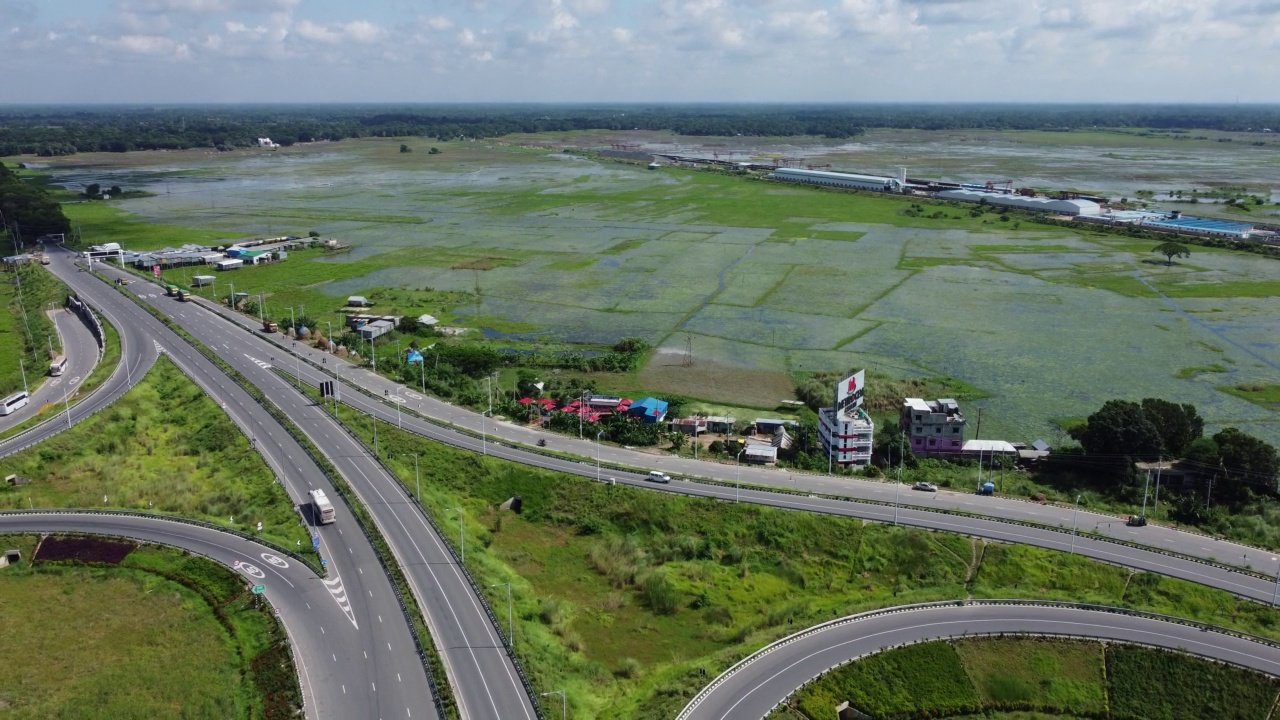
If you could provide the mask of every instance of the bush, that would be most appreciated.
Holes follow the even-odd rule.
[[[642,592],[646,604],[650,610],[659,615],[670,615],[675,613],[679,606],[679,594],[673,585],[667,579],[664,573],[659,573],[650,574],[643,583]]]

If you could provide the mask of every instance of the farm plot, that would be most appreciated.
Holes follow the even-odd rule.
[[[818,349],[834,349],[842,346],[871,327],[868,323],[856,320],[839,319],[777,310],[768,307],[750,308],[731,307],[712,304],[700,310],[680,328],[691,332],[777,348]]]
[[[1195,404],[1210,421],[1269,421],[1267,412],[1216,392],[1208,379],[1176,379],[1179,369],[1222,362],[1244,364],[1243,352],[1209,344],[1211,334],[1177,328],[1173,313],[1159,301],[1127,298],[1108,293],[1048,284],[1027,276],[956,267],[939,267],[923,271],[860,317],[884,323],[854,342],[848,349],[900,358],[983,387],[994,395],[987,410],[997,432],[1051,434],[1050,418],[1087,415],[1110,398],[1176,397]],[[1166,314],[1169,324],[1158,328],[1155,323]],[[1089,369],[1106,367],[1106,373]]]

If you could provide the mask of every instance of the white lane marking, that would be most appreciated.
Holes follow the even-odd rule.
[[[329,593],[354,626],[358,629],[358,624],[355,617],[345,589],[342,584],[340,576],[335,575],[332,579],[322,581]]]
[[[251,356],[246,353],[245,357],[256,364],[263,369],[269,369],[272,367],[270,363],[263,361]]]
[[[423,399],[423,396],[412,392],[406,391],[405,394],[408,398],[415,400],[419,400]]]
[[[396,403],[400,403],[402,404],[406,402],[405,398],[398,395],[391,395],[387,397],[392,401]]]
[[[81,376],[74,376],[69,382],[70,385],[75,385],[81,380]]]
[[[286,561],[271,553],[262,553],[261,556],[263,560],[275,566],[286,570],[290,565]]]

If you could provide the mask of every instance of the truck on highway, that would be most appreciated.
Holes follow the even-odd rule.
[[[177,293],[177,297],[180,302],[191,302],[192,291],[180,289]]]
[[[315,511],[315,519],[318,524],[328,524],[334,522],[336,518],[334,507],[325,494],[323,490],[319,489],[309,491]]]
[[[175,285],[170,284],[166,286],[166,295],[171,297],[176,296],[180,289]]]
[[[277,332],[278,328],[277,323],[270,321],[263,321],[263,333],[272,333]]]

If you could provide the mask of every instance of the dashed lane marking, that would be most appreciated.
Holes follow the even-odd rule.
[[[244,356],[253,362],[263,369],[269,369],[272,367],[270,363],[262,361],[247,354]]]

